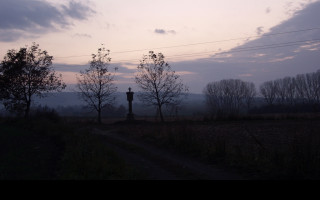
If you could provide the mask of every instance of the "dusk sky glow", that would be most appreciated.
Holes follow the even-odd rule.
[[[140,59],[151,50],[163,53],[173,69],[177,71],[193,93],[200,93],[208,82],[224,79],[237,78],[259,84],[264,81],[304,73],[312,72],[319,69],[320,31],[319,13],[320,1],[314,0],[211,0],[164,0],[160,1],[146,0],[86,0],[82,1],[70,0],[0,0],[0,60],[4,57],[7,50],[20,48],[35,42],[39,44],[41,49],[46,50],[54,57],[54,65],[57,72],[62,73],[64,81],[68,84],[75,84],[75,74],[87,67],[92,53],[96,53],[102,43],[109,50],[113,65],[120,68],[116,77],[120,92],[124,91],[130,86],[137,91],[133,79],[135,71]]]

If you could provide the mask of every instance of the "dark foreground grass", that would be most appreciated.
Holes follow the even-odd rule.
[[[5,125],[1,124],[0,129],[0,180],[26,180],[53,179],[55,178],[58,167],[59,158],[62,152],[61,145],[55,138],[46,137],[24,129],[11,125]]]
[[[99,137],[91,134],[84,126],[73,124],[66,124],[62,122],[55,122],[45,119],[39,119],[30,121],[20,120],[1,121],[0,125],[0,180],[109,180],[138,179],[139,176],[134,169],[129,168],[123,160],[118,157],[118,155],[104,145]]]
[[[236,169],[254,179],[297,179],[301,180],[320,179],[320,122],[319,118],[313,119],[247,120],[203,122],[192,121],[172,122],[163,124],[146,122],[126,124],[112,124],[100,126],[87,122],[72,120],[53,120],[39,119],[29,121],[21,120],[11,120],[3,119],[0,123],[0,180],[122,180],[143,179],[144,177],[128,165],[114,152],[105,145],[102,136],[91,134],[90,128],[104,128],[116,130],[121,134],[140,139],[155,145],[185,154],[210,164],[218,164],[231,169]]]
[[[218,164],[235,169],[248,175],[254,179],[308,179],[320,179],[320,119],[301,119],[287,120],[247,120],[231,121],[199,122],[189,121],[160,124],[155,123],[137,124],[129,124],[126,126],[117,126],[119,133],[128,135],[128,136],[142,139],[150,143],[177,151],[191,156],[207,163]]]

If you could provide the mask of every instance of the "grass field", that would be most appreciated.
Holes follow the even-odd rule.
[[[91,134],[84,126],[70,123],[66,124],[62,122],[54,122],[45,119],[43,120],[30,121],[20,120],[9,120],[0,124],[0,179],[3,180],[109,180],[136,179],[140,177],[134,170],[130,168],[111,150],[106,147],[101,141],[99,137]]]
[[[320,119],[276,119],[278,120],[273,119],[253,120],[231,120],[208,122],[185,121],[162,124],[145,124],[122,126],[118,126],[118,131],[131,137],[135,137],[165,148],[169,148],[182,153],[187,154],[204,162],[224,165],[226,167],[236,168],[241,172],[249,173],[255,179],[320,179]]]
[[[115,131],[121,135],[143,141],[158,147],[181,153],[205,163],[211,163],[234,169],[241,173],[249,174],[254,179],[320,179],[320,119],[316,118],[272,118],[255,120],[250,119],[215,121],[173,121],[162,124],[156,122],[140,121],[136,123],[106,123],[102,125],[98,125],[89,120],[79,119],[62,119],[57,121],[45,119],[38,119],[29,121],[13,119],[2,119],[0,123],[0,180],[111,180],[144,179],[143,175],[135,169],[125,163],[123,159],[102,142],[102,136],[94,135],[91,130],[95,128]]]

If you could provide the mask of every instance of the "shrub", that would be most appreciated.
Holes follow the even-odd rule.
[[[44,106],[46,107],[38,107],[34,112],[32,115],[32,119],[38,120],[42,120],[46,119],[53,122],[60,122],[61,119],[59,115],[56,111],[55,109]]]

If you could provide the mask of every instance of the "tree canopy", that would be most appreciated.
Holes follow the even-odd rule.
[[[144,55],[138,67],[138,72],[135,77],[135,81],[138,86],[142,89],[142,93],[138,94],[138,98],[146,104],[156,106],[160,115],[161,121],[165,121],[164,120],[162,109],[163,105],[176,105],[180,104],[181,100],[181,96],[187,93],[188,89],[182,82],[179,75],[174,71],[172,70],[170,65],[164,60],[165,56],[161,53],[156,54],[151,50],[148,55]]]
[[[88,107],[92,109],[97,111],[98,115],[98,122],[101,123],[101,114],[102,110],[108,106],[113,104],[115,98],[114,94],[117,92],[117,88],[114,84],[115,73],[111,73],[109,67],[111,59],[109,56],[110,51],[103,47],[98,49],[98,54],[92,54],[92,59],[90,62],[90,68],[80,72],[80,76],[77,77],[77,87],[82,98],[86,102]],[[114,69],[117,71],[117,68]]]
[[[0,95],[4,105],[7,110],[19,113],[23,113],[26,118],[28,117],[33,96],[44,97],[49,91],[60,91],[66,87],[62,80],[62,75],[57,75],[52,66],[53,57],[49,55],[47,51],[42,51],[37,43],[33,43],[31,47],[20,48],[19,51],[13,49],[8,51],[1,63],[0,70],[0,87],[1,95]]]

